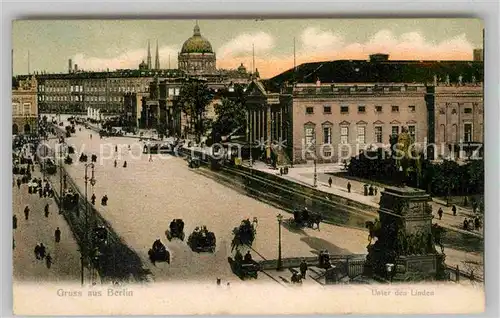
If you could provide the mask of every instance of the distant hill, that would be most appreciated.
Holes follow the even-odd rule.
[[[433,83],[435,74],[441,82],[445,82],[447,74],[451,83],[457,82],[460,75],[464,83],[471,82],[474,75],[476,82],[482,82],[484,78],[484,64],[480,61],[401,61],[385,60],[381,61],[372,59],[371,61],[363,60],[342,60],[306,63],[299,65],[295,70],[291,69],[264,81],[266,88],[272,91],[277,91],[284,82],[315,83],[318,79],[323,83],[429,83]]]

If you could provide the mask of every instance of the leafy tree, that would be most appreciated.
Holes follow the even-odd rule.
[[[195,79],[191,79],[183,84],[180,91],[178,102],[182,110],[189,120],[190,124],[190,130],[197,135],[198,139],[200,139],[202,134],[205,132],[203,116],[207,107],[212,100],[214,95],[213,91],[209,89],[206,83]]]
[[[227,98],[223,98],[221,104],[216,105],[215,110],[216,118],[213,124],[213,132],[218,134],[222,136],[227,135],[240,128],[243,133],[246,128],[246,113],[244,108],[242,104],[238,103],[237,101],[233,101]]]

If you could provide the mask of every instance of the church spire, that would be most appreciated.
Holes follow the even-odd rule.
[[[148,39],[148,44],[147,61],[147,68],[150,69],[152,68],[151,57],[150,46],[150,42]]]
[[[160,63],[159,54],[158,39],[156,42],[156,48],[155,65],[155,69],[158,70],[160,69]]]

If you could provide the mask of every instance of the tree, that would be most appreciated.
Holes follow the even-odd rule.
[[[245,132],[246,126],[246,113],[243,105],[235,101],[225,98],[223,98],[221,104],[216,105],[215,108],[216,118],[213,124],[213,133],[218,134],[222,136],[228,135],[233,132],[237,129],[239,129],[243,132]]]
[[[203,82],[195,79],[191,79],[182,85],[179,96],[178,102],[187,118],[189,118],[190,130],[197,135],[198,140],[200,139],[202,134],[205,133],[203,116],[207,107],[212,100],[214,95],[212,90]]]

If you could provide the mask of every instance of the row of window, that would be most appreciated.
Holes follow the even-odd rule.
[[[84,92],[84,87],[80,85],[72,85],[69,87],[46,87],[46,91],[44,85],[40,85],[38,89],[41,92],[55,93],[78,92]],[[139,92],[142,88],[142,91],[148,91],[148,87],[144,87],[126,86],[120,86],[118,87],[110,86],[109,89],[110,92],[136,92],[136,88]],[[92,86],[90,87],[85,87],[85,92],[105,92],[107,87],[100,87]]]
[[[168,96],[179,96],[180,94],[180,88],[168,88]]]
[[[13,114],[14,116],[18,116],[31,115],[31,103],[23,103],[22,107],[19,103],[14,103],[12,104]]]
[[[305,126],[305,139],[306,145],[310,145],[314,144],[316,132],[314,126]],[[323,125],[323,144],[332,144],[332,126],[328,125]],[[366,126],[357,126],[356,137],[357,143],[362,144],[366,144]],[[349,144],[349,126],[340,126],[340,144]],[[383,143],[383,126],[374,126],[375,138],[375,143]],[[416,134],[415,126],[411,125],[408,128],[408,132],[413,141],[415,140]],[[391,130],[392,135],[397,135],[400,131],[400,126],[391,126],[392,132]]]
[[[349,106],[347,105],[341,105],[340,108],[340,112],[341,114],[345,114],[349,113]],[[323,105],[323,113],[326,114],[331,114],[332,112],[332,107],[330,106],[325,105],[324,107]],[[358,113],[365,113],[366,111],[366,106],[364,105],[359,105],[357,109]],[[306,114],[314,114],[314,108],[313,106],[310,106],[306,107]],[[383,107],[380,105],[376,105],[374,110],[378,113],[381,113],[383,111]],[[400,108],[400,107],[396,105],[392,105],[394,106],[391,106],[391,112],[399,112]],[[416,108],[413,104],[408,107],[409,112],[415,112]]]
[[[468,107],[463,109],[463,113],[467,114],[471,114],[473,109]],[[451,114],[456,114],[457,112],[456,108],[452,109]],[[442,115],[446,113],[444,109],[440,109],[440,114],[442,114]]]
[[[441,141],[455,143],[459,141],[458,139],[459,133],[459,128],[457,124],[453,124],[451,130],[452,128],[451,135],[451,140],[446,140],[447,133],[446,132],[446,126],[444,125],[440,125],[440,129]],[[463,126],[463,130],[462,141],[465,142],[473,142],[473,124],[471,123],[464,123]]]
[[[75,101],[77,102],[82,101],[101,102],[105,102],[106,100],[106,96],[87,96],[84,99],[84,95],[59,96],[51,96],[39,95],[38,98],[39,101],[58,102],[66,102],[70,101],[74,102]],[[109,96],[107,101],[116,102],[123,102],[124,98],[123,96]]]

